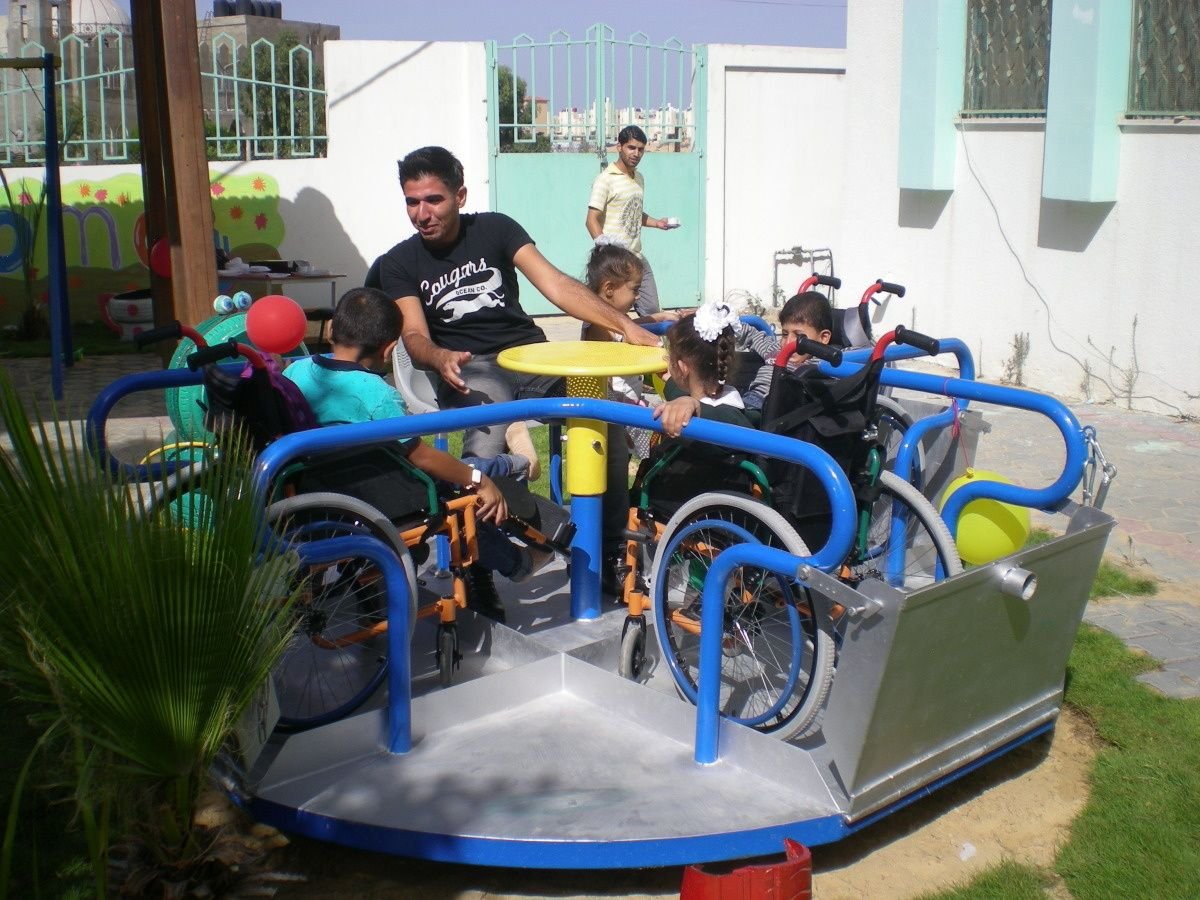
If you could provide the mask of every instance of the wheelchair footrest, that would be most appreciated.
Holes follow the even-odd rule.
[[[561,553],[568,553],[576,529],[566,510],[546,498],[529,491],[525,483],[501,477],[495,481],[505,496],[509,511],[508,530],[519,538],[548,546]]]

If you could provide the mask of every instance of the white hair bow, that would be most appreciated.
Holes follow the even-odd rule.
[[[726,327],[733,327],[738,323],[742,304],[740,298],[729,297],[719,300],[707,301],[698,308],[695,314],[694,323],[697,334],[704,340],[711,343],[716,340]]]

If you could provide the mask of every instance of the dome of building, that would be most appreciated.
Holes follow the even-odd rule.
[[[113,0],[73,0],[71,5],[72,17],[72,30],[76,33],[84,35],[96,34],[107,27],[123,33],[130,33],[131,24],[128,14]]]

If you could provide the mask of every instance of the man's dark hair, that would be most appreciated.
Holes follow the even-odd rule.
[[[448,150],[439,146],[427,146],[413,151],[398,162],[399,179],[402,184],[429,175],[439,178],[454,192],[464,185],[464,170],[460,161]]]
[[[795,295],[786,301],[779,314],[779,320],[781,324],[795,323],[807,325],[818,331],[833,331],[833,317],[831,304],[824,294],[816,291],[809,291]]]
[[[335,344],[355,348],[364,353],[374,353],[390,342],[399,338],[402,320],[400,312],[395,302],[381,290],[365,287],[352,289],[343,295],[336,306],[331,325],[331,341]]]
[[[639,127],[635,125],[629,125],[622,129],[617,136],[617,141],[618,145],[623,145],[632,140],[636,140],[644,144],[648,143],[647,137],[644,131]]]

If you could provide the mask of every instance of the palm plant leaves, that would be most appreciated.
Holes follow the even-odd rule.
[[[31,426],[7,379],[0,374],[0,413],[14,448],[0,454],[0,590],[0,663],[29,699],[55,699],[84,739],[111,752],[123,765],[149,779],[184,779],[196,785],[257,687],[267,678],[287,639],[286,595],[288,557],[259,548],[260,509],[250,489],[250,452],[244,445],[224,448],[222,460],[198,482],[212,514],[211,527],[189,527],[163,508],[151,510],[136,485],[115,484],[77,449],[76,433],[63,427]]]

